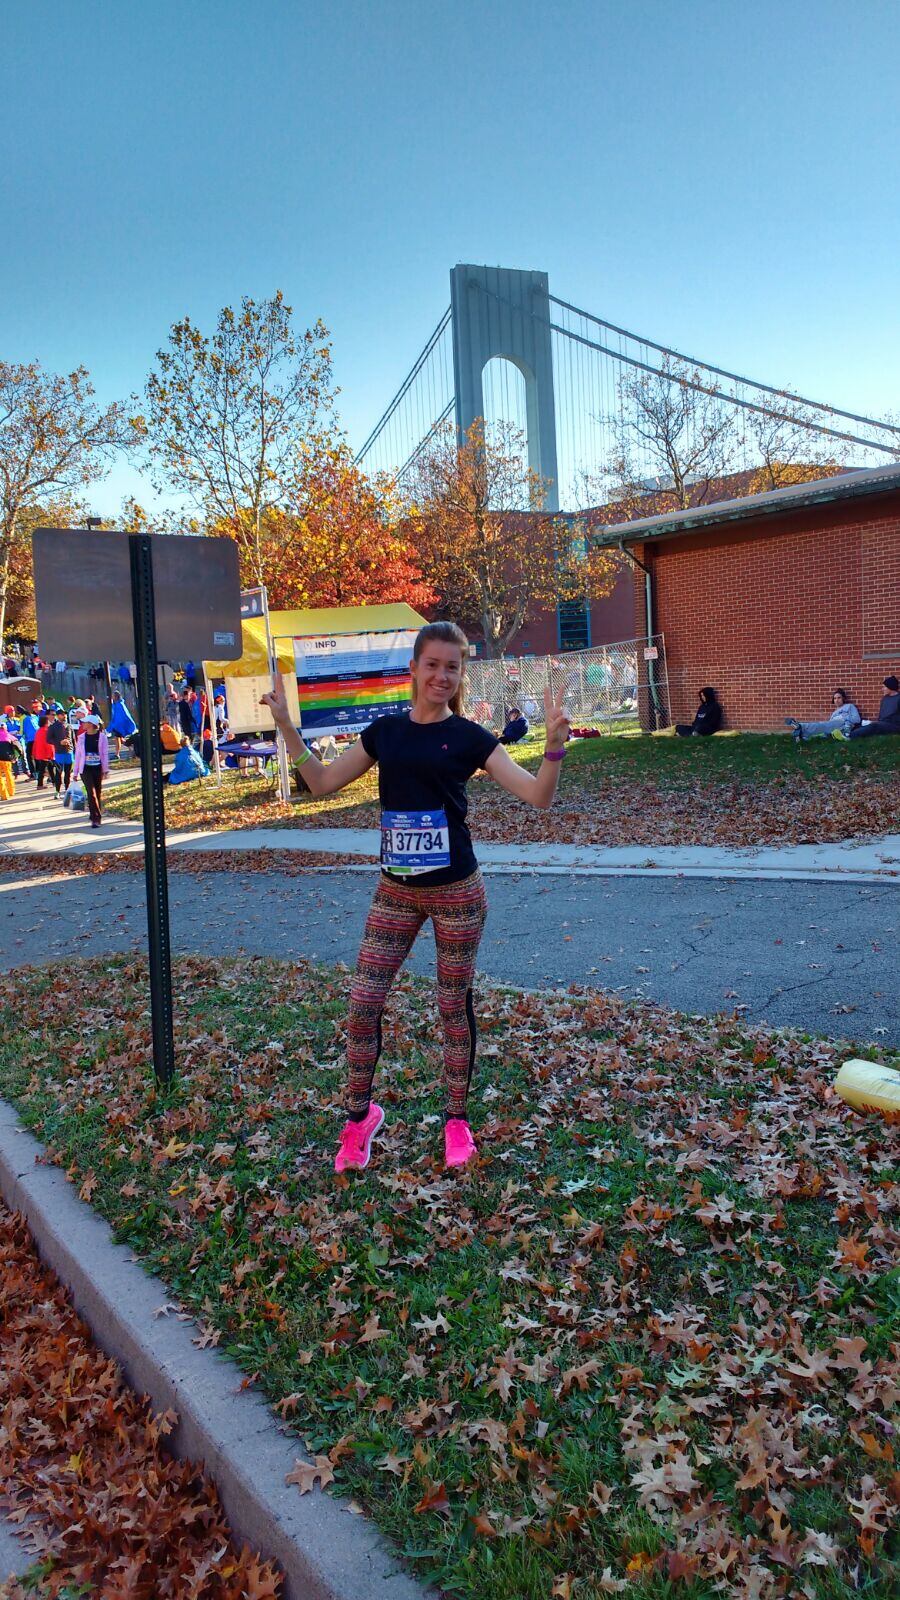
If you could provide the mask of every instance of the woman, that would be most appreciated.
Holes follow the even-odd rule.
[[[73,778],[81,778],[86,790],[92,828],[101,825],[101,801],[103,777],[109,772],[109,747],[106,733],[101,728],[99,716],[89,713],[82,719],[82,729],[77,738],[72,774]]]
[[[699,706],[691,724],[676,724],[675,733],[683,737],[695,735],[706,736],[716,733],[722,725],[723,711],[714,688],[707,686],[698,691]]]
[[[802,722],[792,717],[785,718],[785,724],[793,729],[793,738],[798,741],[815,737],[829,737],[837,731],[847,738],[852,729],[859,726],[861,722],[861,714],[857,706],[850,700],[846,690],[838,687],[832,694],[832,708],[828,721]]]
[[[425,921],[432,919],[437,950],[438,1005],[443,1025],[446,1093],[445,1156],[447,1167],[463,1166],[478,1154],[467,1118],[467,1096],[475,1057],[476,1028],[472,997],[475,960],[486,914],[485,890],[466,823],[466,781],[480,768],[512,795],[543,810],[552,804],[569,729],[561,704],[545,691],[547,748],[536,777],[515,763],[493,734],[464,716],[464,673],[469,643],[461,628],[450,622],[436,622],[419,630],[410,664],[412,709],[409,714],[377,717],[354,744],[326,767],[316,759],[293,728],[281,678],[261,702],[269,707],[289,754],[315,797],[335,793],[378,764],[382,835],[382,875],[369,913],[351,990],[347,1027],[349,1075],[346,1098],[348,1119],[341,1135],[334,1170],[363,1169],[369,1162],[372,1140],[384,1120],[383,1110],[371,1100],[372,1081],[381,1046],[381,1017],[390,987]]]

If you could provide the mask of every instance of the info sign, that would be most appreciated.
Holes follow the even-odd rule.
[[[416,636],[415,630],[394,630],[356,634],[322,635],[293,639],[301,726],[305,736],[360,732],[379,716],[404,714],[409,708],[412,693],[409,667]]]

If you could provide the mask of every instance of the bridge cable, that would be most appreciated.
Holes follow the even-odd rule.
[[[720,368],[707,362],[690,357],[674,349],[630,332],[551,295],[550,302],[582,318],[648,349],[653,349],[693,367],[698,367],[727,379],[817,410],[891,432],[900,433],[900,426],[852,412],[798,395]],[[581,337],[566,329],[560,329],[575,338]]]
[[[359,463],[375,441],[385,426],[399,403],[405,396],[450,320],[451,308],[448,306],[412,368],[366,440],[354,458],[354,463]]]

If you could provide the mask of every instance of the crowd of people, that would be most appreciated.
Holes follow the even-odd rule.
[[[110,766],[109,741],[96,700],[75,699],[67,710],[61,703],[34,698],[29,707],[6,704],[0,712],[0,799],[14,799],[16,776],[20,776],[27,782],[34,782],[37,791],[45,790],[78,810],[86,804],[92,826],[99,827],[102,820],[101,800],[103,780]]]
[[[109,715],[105,722],[97,697],[71,698],[65,707],[61,701],[36,697],[27,704],[0,703],[0,801],[15,798],[17,778],[79,810],[86,809],[93,827],[101,826],[103,781],[113,762],[139,756],[139,729],[125,698],[126,673],[132,664],[123,662],[111,677],[122,686],[112,690]],[[173,785],[208,775],[214,756],[214,743],[229,738],[225,694],[217,693],[211,706],[206,692],[185,676],[183,684],[167,686],[160,735],[163,754],[175,754],[174,764],[164,781]],[[24,675],[43,665],[35,655],[19,654],[2,657],[5,676]]]

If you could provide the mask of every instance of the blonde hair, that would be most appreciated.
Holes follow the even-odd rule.
[[[427,644],[434,642],[449,643],[459,647],[462,659],[460,683],[449,702],[450,710],[461,717],[465,714],[465,697],[466,689],[465,676],[466,662],[468,657],[469,641],[462,628],[452,621],[444,620],[427,624],[421,628],[416,638],[413,651],[413,657],[417,662]],[[411,701],[415,704],[417,691],[415,678],[411,685]]]

